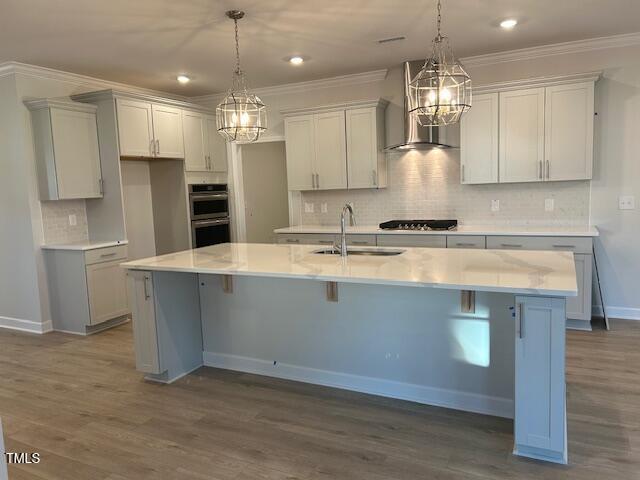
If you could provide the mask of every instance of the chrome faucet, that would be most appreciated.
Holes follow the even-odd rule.
[[[348,254],[347,244],[346,237],[346,213],[349,212],[350,224],[351,226],[355,226],[355,216],[351,204],[347,204],[342,208],[341,219],[341,239],[340,246],[334,246],[339,250],[341,257],[346,257]]]

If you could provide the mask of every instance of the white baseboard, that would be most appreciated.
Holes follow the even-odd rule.
[[[632,308],[611,306],[607,306],[606,309],[607,313],[610,318],[624,319],[629,320],[640,320],[640,308]],[[592,308],[592,315],[596,317],[603,317],[603,311],[601,305],[594,305]]]
[[[43,323],[27,320],[0,316],[0,328],[4,328],[21,331],[41,334],[49,332],[53,330],[52,323],[50,320]]]
[[[513,418],[514,403],[512,399],[463,392],[356,375],[280,363],[274,364],[269,361],[247,357],[209,352],[204,351],[203,356],[204,366],[220,368],[315,384],[415,402],[425,404],[508,418]]]

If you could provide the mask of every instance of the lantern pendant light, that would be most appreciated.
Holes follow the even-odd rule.
[[[217,107],[216,112],[217,131],[229,142],[255,142],[266,129],[266,107],[258,96],[248,91],[244,73],[240,67],[238,32],[238,20],[244,17],[244,12],[237,10],[226,11],[226,16],[233,20],[235,25],[236,67],[234,71],[232,85],[226,96]]]
[[[455,59],[448,38],[441,34],[441,0],[437,1],[437,35],[433,40],[431,57],[427,58],[423,67],[410,83],[408,108],[411,115],[415,117],[418,123],[423,126],[441,126],[459,122],[462,115],[471,108],[471,79],[464,69],[461,63]]]

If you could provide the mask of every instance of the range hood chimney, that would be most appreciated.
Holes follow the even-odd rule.
[[[389,146],[384,150],[389,151],[398,151],[415,149],[450,148],[459,148],[459,139],[460,135],[459,124],[455,124],[444,126],[422,126],[408,113],[409,99],[408,95],[410,82],[418,73],[424,64],[424,60],[415,60],[404,63],[403,73],[404,93],[404,141],[400,144]]]

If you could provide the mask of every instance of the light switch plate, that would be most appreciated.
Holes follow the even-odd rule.
[[[309,202],[305,202],[304,206],[305,212],[306,213],[314,213],[314,204]]]
[[[324,203],[321,203],[321,213],[328,213],[328,204],[326,202],[322,202]]]
[[[619,209],[622,210],[634,210],[635,208],[635,196],[631,195],[627,195],[625,196],[620,196],[619,199]]]
[[[68,218],[69,218],[69,225],[72,226],[76,226],[77,224],[77,218],[75,214],[70,214]]]
[[[494,212],[498,212],[500,209],[500,204],[499,200],[491,200],[491,211]]]
[[[554,211],[554,199],[552,198],[548,198],[546,199],[545,200],[545,211],[549,212]]]

